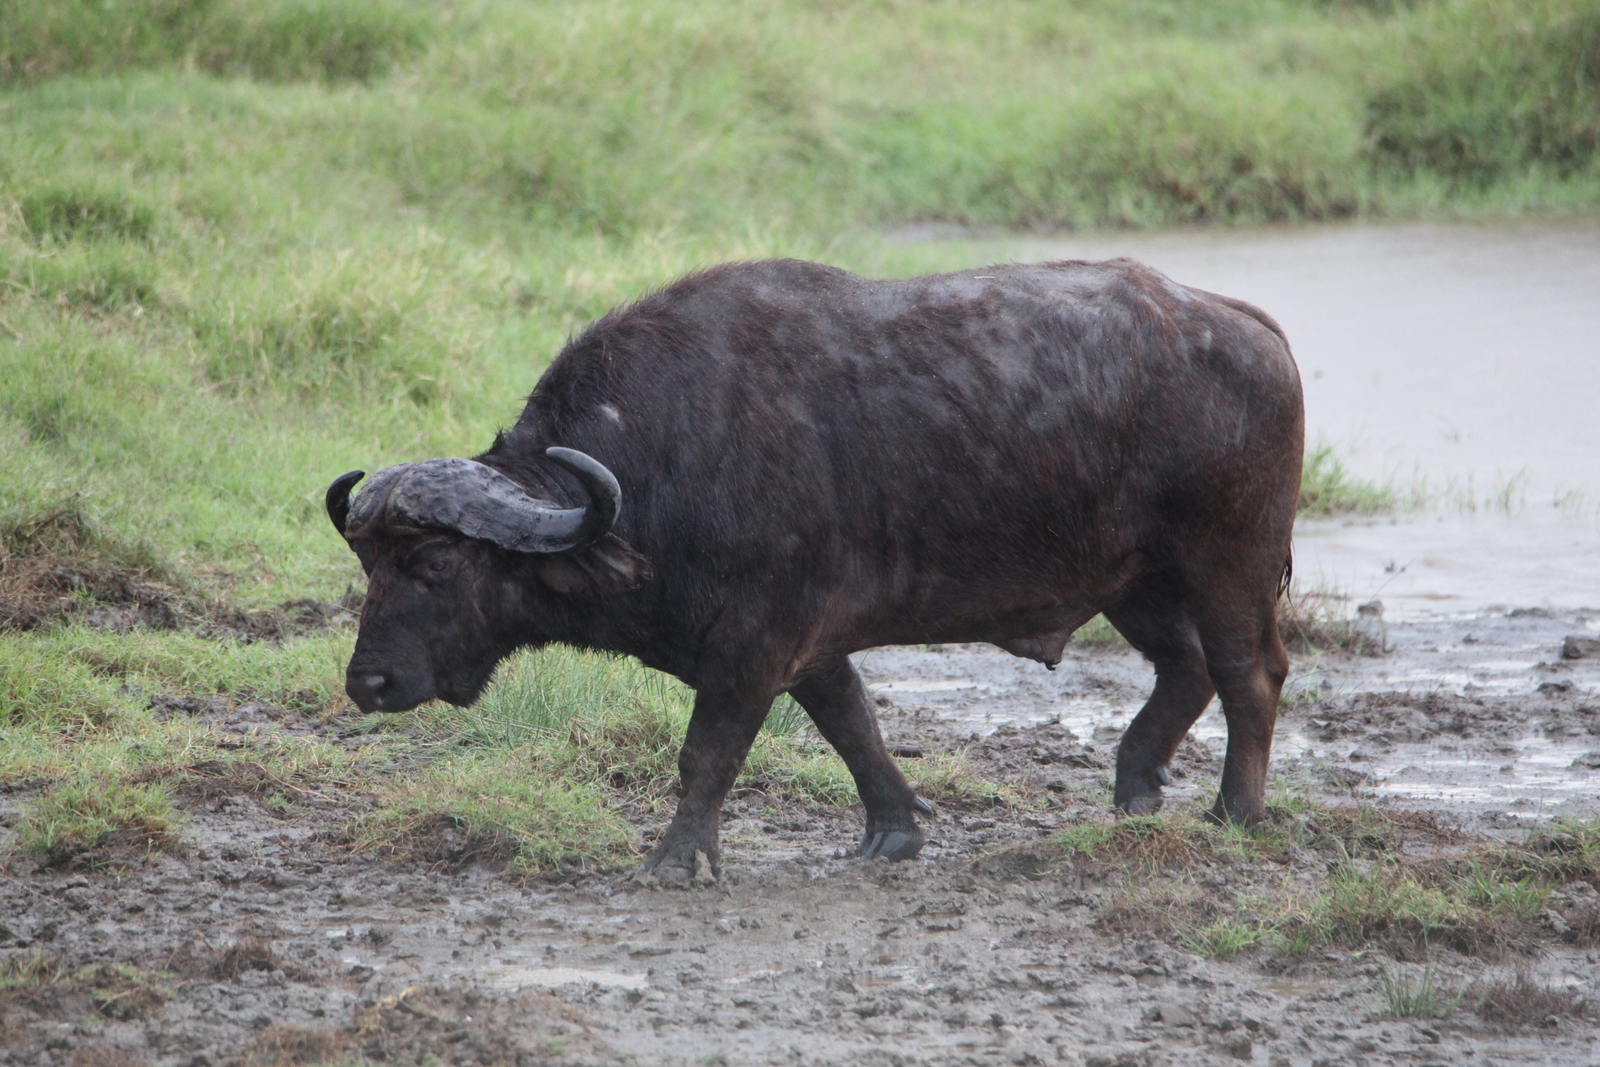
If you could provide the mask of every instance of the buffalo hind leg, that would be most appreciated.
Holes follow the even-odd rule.
[[[925,840],[913,812],[932,812],[930,805],[918,798],[885,747],[866,689],[849,660],[842,655],[791,688],[790,692],[811,717],[819,731],[844,760],[855,781],[865,810],[866,824],[858,851],[864,857],[882,857],[893,860],[911,859],[919,853]]]
[[[1206,671],[1206,662],[1197,630],[1185,610],[1146,601],[1132,601],[1106,611],[1107,618],[1130,643],[1155,665],[1156,685],[1147,702],[1129,726],[1118,746],[1113,804],[1129,815],[1153,814],[1162,806],[1162,787],[1170,780],[1167,767],[1190,728],[1216,692]]]
[[[1218,798],[1210,814],[1215,821],[1251,825],[1265,818],[1265,795],[1269,758],[1279,699],[1290,664],[1278,633],[1275,611],[1270,603],[1264,617],[1243,624],[1232,622],[1202,626],[1202,636],[1208,672],[1219,693],[1228,729],[1228,742]]]
[[[719,823],[722,803],[733,784],[756,735],[771,706],[771,695],[757,696],[730,688],[703,685],[697,693],[686,737],[678,758],[682,796],[670,825],[639,868],[638,875],[654,875],[668,881],[689,881],[708,866],[711,876],[720,873]]]

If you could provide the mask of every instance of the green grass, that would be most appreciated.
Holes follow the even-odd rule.
[[[1191,953],[1208,958],[1227,958],[1257,945],[1269,936],[1270,930],[1261,923],[1242,922],[1232,919],[1219,919],[1190,929],[1180,935],[1183,946]]]
[[[269,80],[317,79],[366,81],[385,72],[395,61],[419,50],[433,28],[422,7],[383,0],[136,0],[21,0],[0,12],[0,82],[32,82],[67,73],[191,63],[219,75],[241,74]]]
[[[1401,502],[1400,494],[1391,483],[1378,484],[1358,479],[1349,472],[1332,445],[1319,441],[1307,451],[1304,461],[1302,481],[1297,506],[1298,514],[1309,517],[1324,517],[1340,514],[1355,514],[1368,515],[1394,510]]]
[[[382,787],[381,802],[351,825],[349,834],[358,846],[436,862],[458,862],[470,858],[509,860],[533,869],[557,869],[569,864],[615,862],[628,855],[628,829],[617,813],[605,802],[596,783],[573,782],[551,774],[535,750],[513,750],[486,758],[446,759],[431,764],[416,777],[396,778]],[[462,839],[454,843],[440,832],[445,826],[458,830]]]
[[[125,1021],[141,1019],[156,1012],[177,993],[173,975],[165,972],[145,970],[130,964],[106,961],[74,969],[60,959],[34,954],[27,956],[11,955],[0,962],[0,1011],[14,1002],[51,1003],[65,996],[81,996],[95,1013],[110,1019]]]
[[[1399,969],[1382,968],[1380,975],[1383,984],[1385,1004],[1383,1014],[1389,1018],[1441,1019],[1451,1016],[1464,998],[1464,992],[1447,990],[1438,983],[1433,967],[1429,964],[1414,978]]]
[[[176,832],[182,818],[172,805],[170,790],[162,784],[131,784],[83,775],[55,784],[27,810],[18,830],[19,848],[52,864],[77,863],[108,844],[136,854],[173,848],[178,844]]]
[[[1055,838],[1065,863],[1105,889],[1095,923],[1112,934],[1155,933],[1200,956],[1223,957],[1258,949],[1299,957],[1317,946],[1389,953],[1404,961],[1426,958],[1432,946],[1492,958],[1537,940],[1552,889],[1582,875],[1581,848],[1570,843],[1591,826],[1570,822],[1559,841],[1565,852],[1509,850],[1487,842],[1465,843],[1456,832],[1424,815],[1385,812],[1370,806],[1318,807],[1302,797],[1275,794],[1266,822],[1254,827],[1216,826],[1190,813],[1086,821],[1069,826]],[[1461,997],[1434,987],[1428,971],[1420,984],[1398,976],[1388,990],[1392,1014],[1452,1011]],[[1268,874],[1266,887],[1251,878],[1237,888],[1227,875],[1238,870]],[[1432,858],[1420,858],[1418,844],[1431,844]],[[1544,857],[1566,855],[1568,866]]]

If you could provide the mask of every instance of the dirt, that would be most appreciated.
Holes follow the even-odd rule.
[[[846,857],[860,829],[858,812],[778,802],[746,789],[727,805],[722,882],[688,889],[638,886],[625,870],[574,872],[546,881],[493,862],[425,863],[351,853],[332,832],[348,814],[326,797],[301,797],[270,775],[201,768],[179,797],[190,813],[186,848],[75,871],[13,854],[0,883],[0,1064],[296,1064],[361,1061],[419,1064],[1022,1064],[1111,1065],[1592,1064],[1600,1061],[1597,888],[1583,880],[1558,888],[1542,917],[1486,934],[1483,944],[1313,948],[1294,954],[1264,941],[1221,959],[1198,955],[1163,899],[1204,912],[1209,899],[1276,901],[1315,891],[1346,842],[1291,848],[1267,863],[1171,851],[1130,894],[1111,864],[1065,855],[1054,840],[1067,826],[1105,822],[1114,738],[1149,690],[1149,668],[1129,649],[1075,647],[1056,673],[981,646],[876,650],[859,657],[892,742],[930,752],[964,752],[976,772],[1015,790],[1005,805],[938,812],[921,858],[901,865]],[[1565,637],[1600,633],[1600,612],[1504,611],[1373,626],[1384,655],[1299,657],[1293,705],[1280,725],[1274,796],[1306,796],[1343,818],[1388,811],[1418,869],[1455,863],[1486,838],[1537,846],[1551,816],[1593,812],[1600,745],[1600,658],[1562,658]],[[1200,721],[1175,764],[1168,810],[1196,809],[1211,800],[1223,745],[1215,708]],[[172,704],[167,713],[247,720],[252,731],[305,730],[310,720],[253,706]],[[1439,989],[1449,1017],[1386,1018],[1394,984]],[[0,798],[8,826],[38,786],[15,782]],[[657,818],[637,826],[641,846]]]
[[[0,630],[32,630],[71,620],[92,628],[124,633],[135,629],[191,631],[201,637],[270,642],[355,623],[364,595],[352,589],[336,602],[299,598],[267,607],[240,606],[227,595],[228,574],[212,574],[208,583],[195,573],[181,578],[151,557],[146,549],[114,542],[70,501],[19,524],[0,527]]]

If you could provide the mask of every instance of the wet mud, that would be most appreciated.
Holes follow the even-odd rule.
[[[1065,853],[1056,841],[1068,827],[1106,823],[1115,738],[1149,692],[1150,670],[1131,649],[1074,647],[1055,673],[981,645],[874,650],[859,657],[890,740],[910,751],[963,753],[975,772],[1007,788],[993,805],[938,812],[921,858],[900,864],[850,859],[860,812],[779,802],[755,790],[738,790],[726,809],[722,883],[688,889],[639,886],[621,869],[537,879],[491,863],[427,864],[351,853],[333,832],[349,814],[325,798],[277,800],[272,782],[221,782],[186,790],[186,849],[77,869],[13,855],[0,881],[0,1064],[300,1064],[356,1061],[415,1064],[1021,1064],[1112,1065],[1589,1064],[1600,1062],[1600,1023],[1585,1005],[1600,1002],[1600,892],[1581,878],[1555,889],[1542,915],[1483,933],[1484,942],[1286,949],[1265,939],[1221,958],[1198,951],[1192,933],[1149,901],[1180,900],[1203,918],[1208,899],[1269,902],[1317,890],[1351,846],[1330,832],[1261,862],[1174,853],[1148,872],[1145,895],[1127,893],[1113,865]],[[1456,863],[1475,842],[1535,843],[1551,818],[1593,812],[1600,766],[1600,659],[1568,637],[1600,637],[1600,612],[1504,611],[1390,623],[1377,634],[1386,654],[1299,656],[1274,754],[1275,795],[1315,800],[1319,811],[1389,813],[1418,865]],[[1224,741],[1215,707],[1196,726],[1175,764],[1167,811],[1197,810],[1211,802]],[[1448,1017],[1388,1018],[1396,981],[1456,992]],[[1518,980],[1550,999],[1548,1009],[1499,1016],[1475,992]],[[304,730],[303,720],[239,707],[255,730]],[[8,826],[33,794],[17,782],[0,799]],[[224,717],[230,708],[172,709]]]

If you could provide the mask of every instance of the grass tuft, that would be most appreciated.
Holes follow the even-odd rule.
[[[63,1002],[81,998],[88,1008],[106,1018],[120,1021],[139,1020],[156,1012],[176,994],[169,974],[145,970],[130,964],[103,962],[73,969],[60,960],[35,954],[28,956],[12,956],[0,961],[0,1014],[9,1003],[19,1003],[37,1010],[58,1009]]]
[[[1444,1019],[1453,1014],[1463,1000],[1464,992],[1447,990],[1438,981],[1431,963],[1422,968],[1420,975],[1413,978],[1401,969],[1384,967],[1380,972],[1384,990],[1385,1004],[1383,1014],[1390,1018]]]
[[[40,857],[47,867],[101,867],[120,858],[180,848],[176,830],[181,820],[171,801],[170,789],[159,783],[129,784],[84,776],[55,784],[27,810],[18,828],[19,848]]]
[[[1536,980],[1520,967],[1512,979],[1493,982],[1483,987],[1474,1009],[1485,1022],[1507,1028],[1553,1025],[1563,1018],[1579,1017],[1589,1014],[1589,1005],[1575,989],[1557,988]]]
[[[1261,924],[1241,922],[1231,919],[1220,919],[1189,929],[1181,934],[1181,943],[1191,953],[1208,958],[1224,959],[1257,945],[1267,940],[1270,930]]]
[[[113,239],[142,242],[150,238],[154,229],[154,211],[121,195],[86,189],[46,187],[27,192],[18,203],[21,219],[30,237],[37,243],[101,239]]]
[[[347,833],[356,847],[410,860],[457,865],[478,862],[497,864],[510,862],[541,871],[614,864],[631,854],[626,826],[592,785],[560,779],[530,750],[516,750],[489,757],[448,759],[433,763],[415,778],[399,778],[380,784],[380,806],[353,821]]]
[[[1278,621],[1280,636],[1287,650],[1298,652],[1344,651],[1358,655],[1377,656],[1387,650],[1387,633],[1380,617],[1364,617],[1358,612],[1352,614],[1348,606],[1350,597],[1322,587],[1307,589],[1291,587],[1279,602]]]
[[[1380,484],[1362,481],[1352,476],[1329,443],[1319,442],[1310,448],[1304,460],[1302,480],[1297,506],[1297,514],[1309,517],[1325,517],[1342,514],[1370,515],[1394,510],[1399,505],[1399,495],[1391,483]]]

